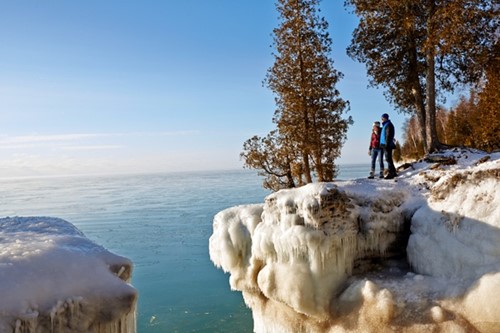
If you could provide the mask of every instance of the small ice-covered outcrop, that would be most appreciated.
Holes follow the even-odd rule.
[[[330,183],[309,184],[300,188],[279,191],[268,196],[263,204],[233,207],[218,213],[214,219],[213,233],[209,240],[210,257],[214,264],[230,274],[231,289],[242,291],[245,302],[252,309],[255,332],[446,332],[500,332],[500,231],[500,154],[486,155],[478,151],[460,150],[446,153],[414,164],[412,169],[400,172],[397,182],[382,180],[359,180]],[[488,308],[481,312],[476,305]]]
[[[0,333],[135,333],[135,309],[137,297],[137,291],[129,284],[132,272],[132,264],[130,260],[113,254],[89,240],[71,224],[61,219],[42,217],[0,218]]]

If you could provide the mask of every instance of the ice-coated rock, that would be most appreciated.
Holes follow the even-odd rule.
[[[132,262],[126,258],[113,254],[88,239],[70,223],[61,219],[44,217],[0,218],[0,332],[7,333],[136,333],[135,311],[137,291],[129,284],[132,272]]]
[[[230,288],[242,291],[246,304],[252,309],[255,332],[427,332],[466,332],[477,331],[487,333],[500,331],[500,310],[497,304],[500,297],[500,153],[492,154],[488,160],[482,152],[466,150],[445,152],[442,156],[455,159],[456,163],[435,165],[425,162],[415,163],[410,171],[402,172],[397,182],[381,180],[359,180],[328,183],[310,184],[296,189],[282,190],[268,196],[263,204],[240,206],[227,209],[215,215],[213,232],[209,242],[210,256],[215,265],[230,273]],[[477,303],[488,311],[478,310]]]

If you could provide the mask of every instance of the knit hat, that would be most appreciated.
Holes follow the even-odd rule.
[[[376,121],[372,124],[375,126],[381,127],[380,126],[380,122],[378,121]]]
[[[382,114],[381,118],[388,119],[389,119],[389,115],[387,113],[383,113],[385,114]]]

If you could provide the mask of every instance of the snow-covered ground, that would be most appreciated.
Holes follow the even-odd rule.
[[[132,263],[127,259],[111,253],[88,239],[70,223],[60,219],[44,217],[0,218],[0,332],[5,333],[79,333],[135,333],[135,307],[138,292],[129,284],[132,271]]]
[[[489,154],[469,149],[455,149],[432,155],[400,172],[397,180],[369,179],[312,184],[297,189],[283,190],[269,195],[264,203],[230,208],[216,215],[209,245],[211,260],[229,274],[231,289],[242,291],[246,303],[253,310],[254,330],[260,332],[500,332],[500,153]]]

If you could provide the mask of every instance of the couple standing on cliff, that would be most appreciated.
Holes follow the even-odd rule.
[[[393,125],[389,119],[389,115],[385,113],[381,115],[382,125],[380,127],[380,122],[376,121],[373,125],[369,149],[369,155],[371,155],[371,171],[368,178],[372,180],[375,176],[375,166],[377,158],[379,156],[380,171],[379,178],[392,179],[398,176],[397,175],[392,156],[395,145],[394,140],[395,130]],[[384,176],[384,164],[383,160],[384,154],[388,165],[388,173]]]

